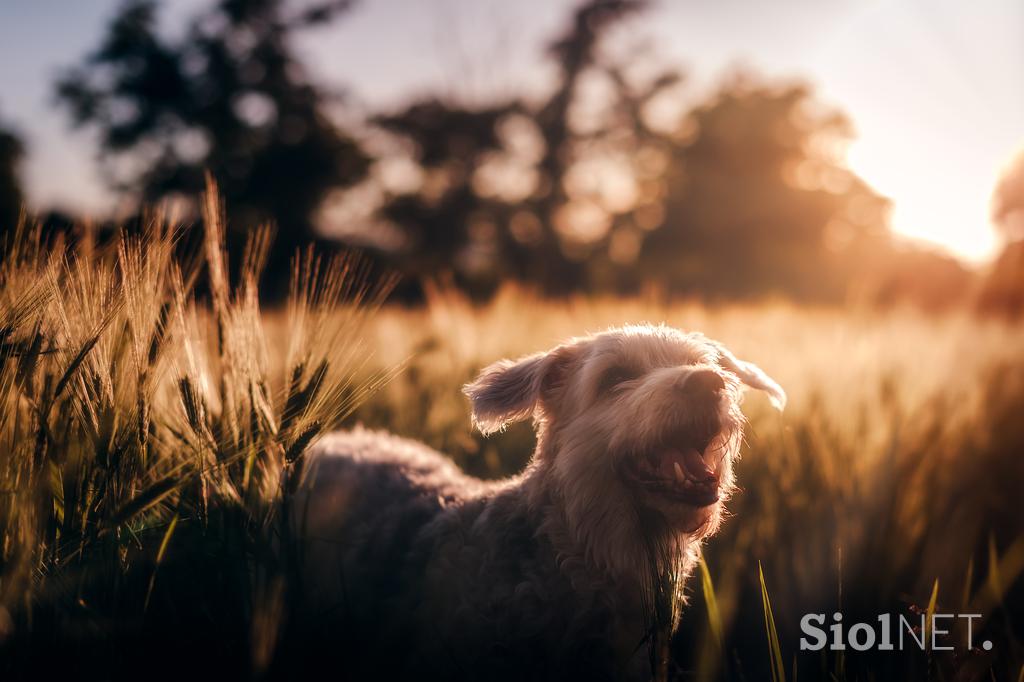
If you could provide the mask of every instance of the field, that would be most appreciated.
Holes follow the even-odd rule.
[[[261,315],[255,285],[267,245],[258,235],[237,278],[225,274],[215,203],[207,202],[206,264],[177,256],[174,237],[157,229],[96,248],[80,243],[65,260],[62,244],[43,247],[30,236],[5,259],[2,275],[0,398],[0,535],[0,669],[25,677],[26,671],[75,666],[97,677],[123,677],[155,652],[191,647],[194,655],[217,653],[215,668],[233,677],[280,671],[301,644],[288,639],[288,593],[294,576],[290,543],[276,509],[302,467],[304,447],[326,430],[359,422],[426,441],[478,476],[497,477],[520,470],[532,450],[532,431],[523,423],[487,440],[472,431],[461,388],[485,363],[549,347],[568,336],[628,322],[651,321],[704,332],[765,369],[787,389],[791,402],[782,415],[753,393],[744,405],[749,424],[730,520],[706,548],[706,571],[694,580],[675,650],[679,678],[1018,679],[1024,662],[1024,512],[1019,499],[1024,488],[1024,328],[958,313],[933,318],[910,310],[806,309],[779,302],[713,306],[658,298],[544,300],[509,286],[487,305],[475,306],[455,292],[433,287],[424,307],[384,306],[352,262],[303,260],[288,307]],[[801,652],[799,623],[803,614],[836,612],[841,606],[847,626],[886,614],[974,613],[974,651],[966,651],[962,620],[945,641],[955,651]]]

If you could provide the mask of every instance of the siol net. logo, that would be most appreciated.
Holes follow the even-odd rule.
[[[881,651],[903,650],[907,648],[939,650],[954,650],[950,636],[957,619],[966,620],[966,645],[968,650],[973,648],[974,620],[981,618],[981,614],[947,614],[933,613],[930,618],[924,613],[916,620],[887,613],[878,615],[876,624],[863,622],[854,624],[844,631],[842,613],[832,613],[832,623],[825,630],[826,613],[813,613],[804,615],[800,622],[801,633],[800,650],[817,651],[826,648],[837,652],[848,648],[858,651],[873,649]],[[980,646],[987,651],[992,649],[992,641],[984,640]]]

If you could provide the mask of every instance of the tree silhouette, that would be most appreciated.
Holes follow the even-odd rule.
[[[454,266],[462,284],[494,285],[503,273],[494,267],[494,233],[486,234],[479,226],[485,224],[493,225],[506,210],[502,203],[480,195],[473,185],[474,176],[490,155],[500,152],[503,144],[497,129],[498,123],[518,108],[512,103],[471,110],[452,107],[435,98],[415,103],[397,114],[380,116],[375,119],[376,125],[396,136],[412,141],[411,158],[423,172],[423,180],[418,188],[391,197],[381,210],[382,217],[399,226],[404,235],[405,242],[399,260],[402,270],[414,276],[425,277],[432,276]]]
[[[217,178],[235,230],[271,220],[279,226],[277,260],[286,262],[294,247],[313,237],[313,214],[328,191],[352,185],[365,176],[369,160],[358,145],[325,116],[324,108],[329,96],[310,82],[292,52],[291,41],[296,33],[333,19],[351,5],[349,0],[321,2],[290,13],[284,0],[221,0],[191,20],[183,38],[174,41],[160,36],[154,0],[129,0],[113,19],[103,40],[82,67],[70,69],[58,80],[57,99],[69,109],[75,125],[95,127],[100,133],[102,167],[112,186],[140,193],[142,200],[151,201],[172,195],[196,196],[202,191],[204,171],[208,170]]]
[[[424,171],[420,186],[390,198],[381,214],[400,228],[406,238],[403,263],[417,271],[436,272],[438,267],[451,267],[461,284],[486,292],[503,279],[511,278],[533,282],[552,294],[578,287],[586,278],[585,252],[573,253],[573,244],[559,228],[559,215],[572,200],[566,189],[566,177],[588,152],[600,147],[600,140],[622,130],[622,120],[610,121],[594,130],[580,131],[573,124],[573,108],[579,101],[580,81],[589,73],[612,68],[603,62],[598,49],[602,37],[617,23],[647,6],[641,0],[590,0],[575,11],[566,30],[549,45],[548,53],[558,66],[559,78],[550,95],[536,104],[520,98],[485,106],[470,107],[432,97],[419,101],[398,112],[375,119],[378,126],[410,143],[412,160]],[[629,97],[650,97],[675,79],[662,77],[641,94],[627,91],[623,82],[612,99],[623,102]]]
[[[22,209],[23,197],[18,175],[18,168],[24,153],[24,148],[20,140],[14,133],[0,128],[0,237],[14,229]]]
[[[993,193],[992,206],[992,218],[1002,238],[1009,243],[1024,240],[1024,150],[1020,150],[1015,156],[1002,174]]]
[[[993,193],[992,204],[992,216],[993,222],[1003,242],[1002,250],[986,274],[978,299],[978,307],[984,311],[1015,316],[1024,315],[1024,149],[1014,157],[1001,176]]]
[[[578,284],[582,268],[565,257],[563,235],[559,234],[557,213],[571,204],[566,185],[566,176],[580,157],[579,146],[609,131],[600,127],[589,135],[581,135],[572,124],[572,108],[577,99],[581,80],[590,69],[600,69],[603,65],[597,52],[601,39],[613,26],[649,6],[644,0],[592,0],[579,8],[572,17],[569,29],[549,46],[547,53],[559,63],[560,78],[558,86],[550,97],[535,113],[535,122],[544,139],[544,151],[538,164],[541,190],[531,198],[533,213],[538,217],[539,237],[531,246],[537,254],[526,262],[532,265],[527,272],[531,280],[538,281],[546,290],[563,291]]]
[[[715,98],[691,112],[685,123],[688,133],[673,155],[667,179],[669,188],[665,224],[646,239],[640,259],[646,269],[672,289],[730,296],[744,296],[777,293],[833,300],[842,296],[855,267],[872,251],[887,250],[886,212],[889,204],[842,164],[838,152],[851,135],[851,125],[841,113],[820,108],[805,85],[775,87],[757,84],[742,74],[725,85]]]

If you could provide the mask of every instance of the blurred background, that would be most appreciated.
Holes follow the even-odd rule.
[[[292,333],[282,308],[292,254],[312,240],[323,250],[359,248],[375,268],[403,275],[387,306],[358,325],[370,348],[353,385],[392,375],[348,419],[428,442],[478,476],[499,477],[520,471],[534,447],[531,425],[521,423],[488,440],[472,432],[460,387],[491,361],[548,348],[569,336],[628,322],[653,321],[704,331],[775,376],[791,396],[783,416],[753,394],[743,408],[750,422],[730,521],[706,549],[707,574],[691,583],[673,670],[675,679],[766,679],[777,671],[764,625],[763,593],[770,593],[786,672],[814,679],[1024,679],[1024,520],[1019,497],[1024,485],[1024,326],[1024,5],[1015,0],[775,2],[476,0],[219,0],[47,2],[7,0],[0,7],[0,231],[12,231],[22,211],[71,245],[144,229],[146,207],[164,205],[166,222],[200,224],[205,172],[213,175],[224,199],[231,259],[237,267],[246,233],[265,223],[276,229],[262,288],[268,347],[281,350]],[[926,610],[984,614],[975,631],[996,643],[992,652],[819,654],[798,651],[800,615],[842,610],[846,622],[871,621],[881,612],[915,616]],[[172,591],[161,611],[186,622],[196,642],[225,630],[217,608],[175,611],[181,601]],[[238,660],[260,671],[255,625],[238,616]],[[226,573],[203,600],[241,590],[238,603],[262,603]],[[69,622],[109,612],[65,598]],[[89,649],[104,675],[122,649]],[[207,561],[195,575],[221,576],[214,552],[199,552]],[[128,598],[114,623],[144,618]],[[17,590],[0,581],[0,597],[21,604]],[[283,351],[265,363],[286,378]]]
[[[781,298],[822,303],[914,304],[933,309],[968,303],[1006,311],[1021,308],[1024,105],[1024,7],[1011,0],[991,0],[969,7],[953,2],[718,3],[618,1],[583,2],[211,0],[45,3],[14,0],[0,10],[0,211],[11,226],[23,202],[53,230],[86,220],[102,229],[127,222],[144,205],[163,201],[191,220],[206,169],[219,181],[236,233],[270,221],[278,230],[269,280],[284,279],[293,248],[313,239],[359,247],[406,276],[398,295],[419,300],[424,279],[444,280],[480,300],[511,279],[556,296],[574,291],[631,293],[648,289],[699,298]]]

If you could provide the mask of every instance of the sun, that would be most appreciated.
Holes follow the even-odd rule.
[[[927,149],[920,151],[886,135],[876,136],[864,135],[850,146],[848,160],[849,166],[878,192],[892,200],[891,227],[897,235],[930,243],[969,263],[980,264],[992,258],[997,250],[998,242],[990,217],[991,195],[998,178],[998,166],[993,163],[990,173],[978,173],[977,169],[986,165],[985,161],[975,158],[971,152],[948,147],[938,154]]]

